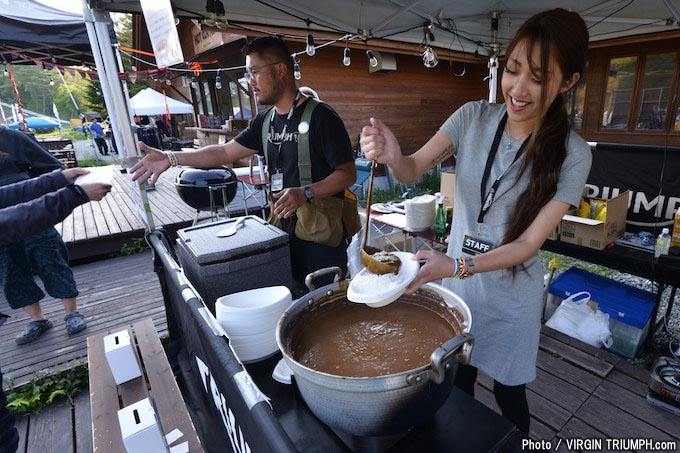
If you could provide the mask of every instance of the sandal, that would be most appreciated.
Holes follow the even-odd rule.
[[[21,333],[16,336],[15,340],[17,344],[21,345],[29,343],[35,340],[43,334],[43,333],[54,326],[49,320],[41,320],[39,321],[31,321],[24,329]]]
[[[88,326],[83,315],[77,311],[67,314],[64,319],[66,326],[66,330],[69,335],[72,335],[79,332],[83,330]]]

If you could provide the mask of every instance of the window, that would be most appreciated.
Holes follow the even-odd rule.
[[[633,91],[635,84],[635,72],[638,58],[634,56],[630,57],[614,58],[610,60],[609,69],[609,73],[602,116],[602,129],[626,130],[628,123]]]
[[[642,81],[639,106],[637,110],[636,130],[659,130],[664,128],[675,64],[676,57],[675,53],[663,53],[665,54],[648,55],[646,61]]]

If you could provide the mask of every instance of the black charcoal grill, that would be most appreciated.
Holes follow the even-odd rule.
[[[216,218],[219,209],[223,207],[228,216],[228,205],[236,196],[238,179],[234,171],[225,167],[220,168],[202,169],[190,168],[182,170],[177,176],[175,183],[175,187],[182,201],[197,210],[196,220],[200,211],[211,211]]]

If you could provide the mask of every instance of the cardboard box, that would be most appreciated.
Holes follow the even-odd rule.
[[[446,201],[444,201],[444,205],[453,205],[454,198],[455,182],[455,171],[447,171],[441,173],[440,192],[442,196]]]
[[[565,215],[560,225],[560,240],[564,242],[601,250],[618,238],[622,236],[625,230],[629,197],[629,190],[618,196],[607,200],[607,213],[605,221],[601,221],[570,215]]]
[[[127,453],[169,452],[164,434],[153,407],[148,397],[117,411],[122,437]]]
[[[131,341],[128,330],[124,330],[103,337],[105,354],[115,382],[118,385],[136,378],[140,377],[142,374],[135,348]]]

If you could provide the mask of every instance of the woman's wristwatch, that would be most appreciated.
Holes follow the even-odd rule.
[[[473,257],[469,256],[464,258],[463,261],[464,262],[463,271],[462,275],[458,278],[466,278],[471,276],[475,274],[475,268],[473,260]]]

